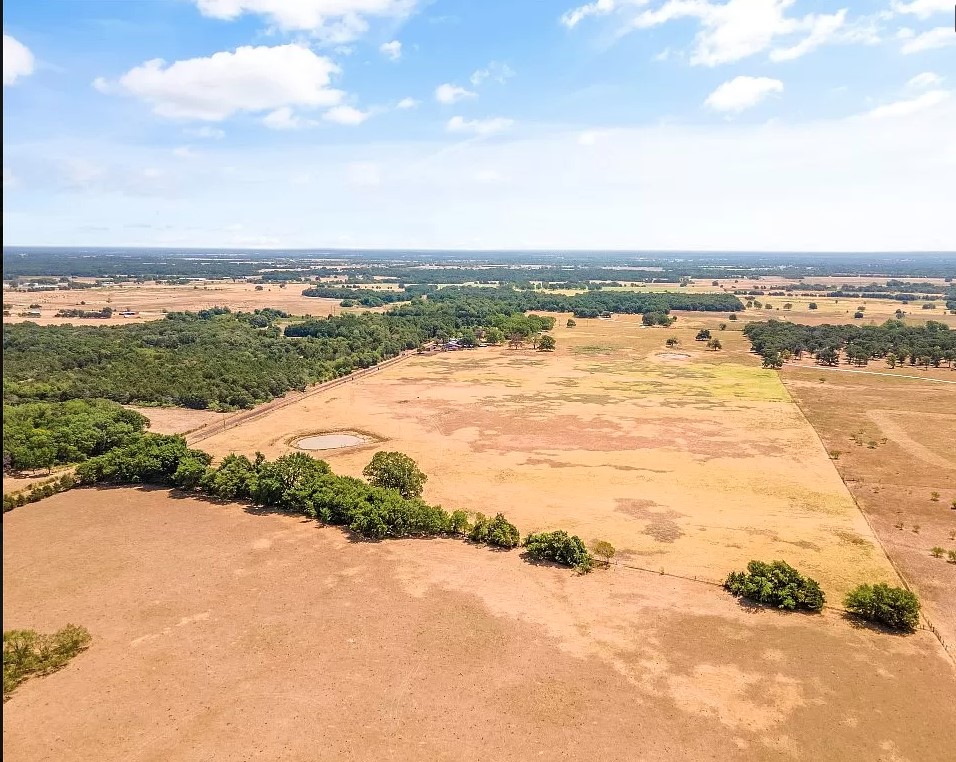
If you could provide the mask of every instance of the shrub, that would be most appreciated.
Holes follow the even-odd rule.
[[[915,629],[919,621],[920,604],[918,599],[911,591],[898,587],[891,587],[882,582],[875,585],[862,584],[847,594],[844,604],[848,610],[866,620],[878,623],[897,630],[910,631]]]
[[[593,554],[602,559],[603,565],[609,568],[611,560],[616,553],[616,550],[612,544],[606,541],[597,540],[592,547]]]
[[[710,330],[706,329],[702,329],[696,334],[695,339],[697,341],[706,341],[711,338],[711,334]]]
[[[956,564],[956,550],[950,550],[947,554],[948,562]]]
[[[747,567],[747,572],[732,571],[724,583],[725,588],[734,595],[786,610],[804,609],[811,611],[819,611],[825,603],[825,597],[817,582],[803,576],[795,569],[783,561],[775,561],[770,563],[751,561]]]
[[[451,513],[449,524],[449,531],[454,534],[467,535],[471,527],[469,522],[467,513],[462,510],[457,510]]]
[[[936,546],[931,549],[931,553],[934,558],[941,558],[946,550],[943,547]]]
[[[535,560],[550,560],[563,565],[576,568],[582,572],[589,572],[593,565],[592,557],[579,537],[569,535],[563,530],[531,534],[525,540],[524,545],[529,555]]]
[[[520,535],[516,527],[512,524],[499,512],[493,519],[489,519],[479,512],[468,536],[472,541],[510,549],[518,546],[520,542]]]
[[[556,347],[556,340],[551,336],[546,334],[542,336],[538,342],[538,351],[554,351]]]
[[[87,629],[68,624],[53,635],[38,633],[32,630],[12,630],[3,632],[3,692],[5,701],[18,685],[31,676],[46,674],[62,667],[73,657],[89,646],[91,637]]]

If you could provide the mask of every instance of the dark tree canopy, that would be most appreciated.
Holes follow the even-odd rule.
[[[372,485],[388,489],[395,489],[405,498],[416,498],[421,497],[425,481],[427,477],[418,467],[414,460],[404,453],[398,452],[379,451],[375,453],[371,461],[362,472]]]

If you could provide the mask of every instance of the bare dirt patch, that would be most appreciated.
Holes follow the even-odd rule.
[[[956,717],[953,670],[928,632],[902,638],[850,626],[838,616],[789,616],[766,610],[748,611],[711,586],[620,569],[580,577],[565,570],[527,565],[517,553],[495,553],[452,540],[353,543],[343,531],[279,515],[256,515],[240,506],[176,498],[162,490],[73,490],[4,516],[4,627],[52,628],[65,621],[81,622],[94,635],[92,647],[56,674],[30,681],[4,706],[3,747],[5,758],[40,760],[192,760],[216,759],[367,760],[600,759],[616,760],[929,759],[946,757]]]

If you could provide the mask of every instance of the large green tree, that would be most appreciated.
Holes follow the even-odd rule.
[[[415,461],[406,454],[399,452],[380,451],[375,453],[372,459],[363,471],[363,475],[375,486],[397,490],[404,498],[417,498],[421,497],[427,477],[418,467]]]

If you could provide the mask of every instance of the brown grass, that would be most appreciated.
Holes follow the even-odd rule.
[[[814,617],[747,610],[711,586],[618,568],[581,577],[559,569],[527,565],[517,552],[495,553],[452,540],[352,543],[343,531],[277,515],[256,516],[241,507],[172,497],[162,490],[78,490],[18,510],[4,517],[4,626],[52,629],[63,621],[83,621],[94,636],[92,648],[69,668],[25,684],[4,707],[3,752],[8,760],[185,760],[224,759],[356,760],[603,759],[609,760],[942,759],[952,746],[954,674],[927,632],[903,638],[852,626],[834,613]]]

